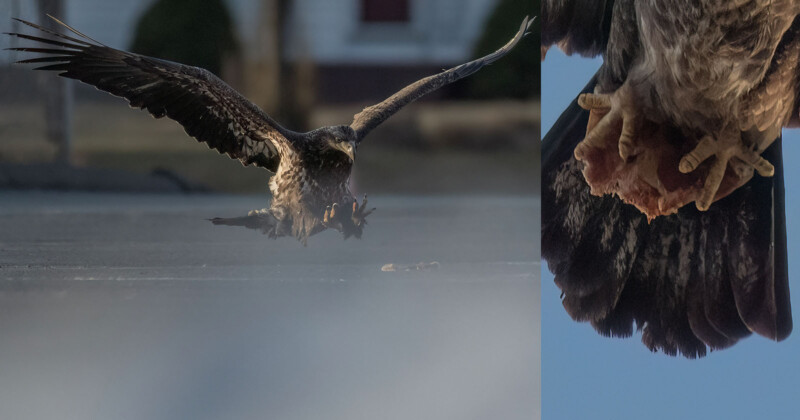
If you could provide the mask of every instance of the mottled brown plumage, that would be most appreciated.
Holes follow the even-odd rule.
[[[273,198],[269,208],[253,211],[245,217],[211,219],[215,224],[236,225],[260,230],[271,237],[294,236],[305,244],[308,237],[328,228],[339,230],[347,237],[361,237],[366,216],[373,210],[366,210],[366,199],[359,205],[349,189],[349,179],[357,146],[371,130],[409,103],[430,92],[473,73],[508,53],[526,33],[532,21],[525,18],[518,32],[507,44],[492,54],[428,77],[410,85],[379,104],[367,108],[356,116],[351,125],[323,127],[306,133],[297,133],[284,128],[222,81],[206,70],[114,49],[97,42],[54,18],[52,19],[76,35],[68,36],[26,21],[18,21],[51,35],[47,38],[16,33],[9,35],[46,44],[47,48],[20,47],[13,50],[47,54],[43,57],[23,60],[19,63],[49,63],[36,69],[58,71],[60,76],[76,79],[128,100],[131,106],[144,109],[157,118],[168,117],[180,123],[188,134],[209,147],[240,161],[245,165],[257,165],[275,173],[268,184]]]
[[[634,325],[643,331],[642,340],[651,349],[693,357],[705,355],[707,349],[726,348],[752,331],[778,341],[788,336],[792,328],[787,274],[782,175],[779,138],[781,128],[796,122],[798,114],[800,47],[800,2],[785,0],[703,0],[692,2],[673,0],[618,0],[614,1],[550,0],[543,2],[543,43],[560,45],[565,51],[590,55],[603,54],[604,62],[593,81],[548,133],[543,146],[543,253],[564,295],[564,306],[574,319],[590,322],[605,335],[630,336]],[[603,192],[615,193],[638,207],[649,216]],[[695,201],[698,209],[683,205]]]

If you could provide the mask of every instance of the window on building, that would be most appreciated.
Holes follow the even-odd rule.
[[[361,20],[364,22],[406,22],[410,21],[410,0],[361,0]]]

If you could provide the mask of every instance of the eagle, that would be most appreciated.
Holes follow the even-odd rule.
[[[707,351],[727,348],[754,332],[775,341],[784,340],[792,330],[788,280],[783,176],[780,137],[782,128],[797,125],[800,88],[800,2],[790,0],[545,0],[542,5],[542,51],[555,45],[567,53],[602,57],[604,62],[583,91],[563,113],[543,139],[542,255],[562,292],[562,305],[575,321],[589,322],[603,336],[630,337],[636,327],[649,350],[692,358],[705,356]]]
[[[412,83],[380,103],[367,107],[357,114],[349,125],[326,126],[302,133],[286,129],[208,70],[115,49],[96,41],[50,15],[54,21],[71,32],[71,36],[19,19],[14,20],[50,35],[46,38],[22,33],[6,33],[11,36],[41,43],[44,47],[15,47],[10,50],[45,54],[39,57],[22,60],[16,63],[43,63],[37,70],[57,71],[60,76],[75,79],[127,100],[132,108],[146,109],[154,118],[168,117],[180,123],[188,135],[220,153],[239,160],[244,166],[253,165],[273,172],[268,186],[272,196],[269,208],[254,210],[244,217],[210,219],[214,224],[240,226],[258,230],[272,238],[291,236],[306,244],[309,237],[329,228],[339,231],[345,237],[361,237],[368,216],[374,209],[368,209],[366,194],[360,204],[350,191],[349,179],[358,146],[368,133],[403,107],[424,95],[472,74],[503,57],[527,34],[533,20],[524,18],[518,31],[508,43],[493,53]]]

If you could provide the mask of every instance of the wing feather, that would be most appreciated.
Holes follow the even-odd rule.
[[[594,56],[604,52],[609,38],[609,31],[612,16],[613,0],[544,0],[542,4],[542,46],[547,47],[556,44],[568,54],[577,53],[586,56]]]
[[[626,79],[630,67],[640,53],[640,45],[635,0],[545,0],[542,4],[542,45],[543,51],[555,44],[567,54],[579,54],[585,56],[593,56],[602,55],[606,64],[598,78],[598,87],[601,92],[615,91]]]
[[[35,70],[58,71],[60,76],[78,80],[127,100],[131,107],[145,109],[156,118],[168,117],[180,123],[188,134],[209,147],[240,161],[245,165],[255,164],[276,172],[280,157],[279,151],[296,134],[283,128],[257,107],[211,73],[203,69],[110,48],[82,34],[58,20],[52,18],[82,39],[68,36],[27,21],[15,19],[24,24],[44,32],[58,39],[15,33],[9,35],[48,45],[48,48],[19,47],[12,50],[52,55],[22,60],[17,63],[45,63]]]
[[[356,132],[359,143],[372,130],[406,105],[425,95],[446,85],[468,76],[476,72],[484,66],[494,62],[508,53],[528,31],[534,20],[525,17],[518,32],[508,43],[493,53],[434,75],[427,77],[407,86],[380,103],[366,108],[355,116],[350,127]]]

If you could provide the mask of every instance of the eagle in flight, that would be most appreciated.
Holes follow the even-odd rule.
[[[45,48],[19,47],[10,50],[47,54],[41,57],[22,60],[17,63],[46,63],[35,69],[57,71],[60,76],[79,80],[127,100],[131,107],[145,109],[155,118],[169,117],[182,125],[187,134],[219,152],[248,165],[262,167],[274,173],[269,183],[272,199],[269,208],[251,211],[246,217],[210,219],[214,224],[235,225],[260,230],[271,237],[293,236],[305,244],[309,237],[330,227],[341,232],[346,237],[360,237],[367,217],[374,209],[368,210],[366,195],[360,205],[349,189],[349,177],[358,146],[368,133],[407,104],[443,86],[470,75],[507,54],[527,32],[532,22],[526,17],[516,35],[505,45],[493,53],[415,82],[381,102],[358,113],[350,125],[328,126],[300,134],[283,127],[213,74],[203,69],[110,48],[94,40],[51,16],[49,17],[75,35],[69,36],[24,20],[14,19],[48,34],[51,38],[15,33],[9,35],[45,44]]]
[[[692,358],[704,356],[708,350],[723,349],[754,332],[774,340],[786,339],[792,328],[788,281],[783,179],[780,135],[782,127],[797,125],[800,88],[800,1],[786,0],[544,0],[542,7],[542,50],[556,45],[568,54],[603,57],[603,66],[543,139],[542,255],[562,292],[562,304],[573,319],[590,322],[603,336],[629,337],[637,327],[647,348]]]

